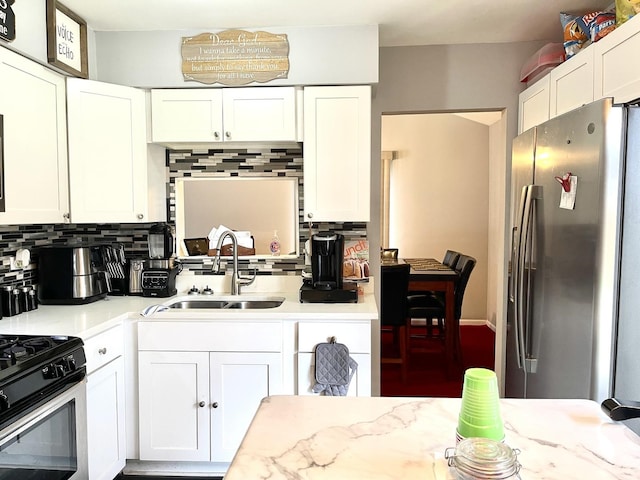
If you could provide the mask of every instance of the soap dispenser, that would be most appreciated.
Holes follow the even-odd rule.
[[[280,243],[278,235],[277,230],[275,230],[270,244],[270,251],[273,256],[279,256],[280,254]]]

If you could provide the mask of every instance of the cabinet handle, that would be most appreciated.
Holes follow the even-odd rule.
[[[199,405],[200,409],[201,408],[205,407],[206,403],[204,401],[200,401],[198,405]]]
[[[215,131],[214,133],[214,137],[215,139],[219,139],[220,137],[220,136],[219,132]]]
[[[214,402],[213,404],[212,402],[212,408],[218,408],[218,402]]]
[[[98,349],[98,353],[101,355],[105,355],[107,352],[107,348],[105,347]]]
[[[225,137],[228,139],[232,138],[231,137],[231,133],[228,131],[225,132]]]
[[[142,214],[138,214],[137,217],[140,221],[141,220],[144,218],[144,215]]]

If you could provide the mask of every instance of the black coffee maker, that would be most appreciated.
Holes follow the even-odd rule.
[[[331,290],[343,288],[343,281],[344,243],[344,235],[336,234],[321,235],[317,234],[312,236],[311,245],[311,252],[312,280],[313,288],[320,290]]]
[[[311,239],[311,256],[312,278],[303,284],[300,290],[300,302],[326,303],[336,303],[357,302],[357,286],[349,284],[343,284],[344,242],[344,236],[340,234],[314,234]]]

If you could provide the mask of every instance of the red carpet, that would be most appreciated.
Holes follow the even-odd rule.
[[[413,338],[411,344],[426,348],[426,352],[413,352],[410,356],[407,382],[403,383],[401,377],[401,366],[396,364],[383,364],[381,368],[381,396],[388,396],[455,397],[461,397],[463,374],[458,378],[447,378],[444,362],[444,355],[438,339],[417,339]],[[494,369],[494,355],[495,333],[486,326],[466,326],[461,326],[461,340],[464,368],[479,367]],[[383,331],[382,338],[382,355],[389,351],[393,348],[391,335]]]

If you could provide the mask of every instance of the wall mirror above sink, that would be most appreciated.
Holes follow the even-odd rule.
[[[212,228],[222,225],[232,230],[250,232],[254,239],[255,254],[251,258],[296,258],[299,254],[299,214],[298,179],[294,177],[283,178],[279,177],[184,177],[175,179],[176,231],[176,249],[179,257],[189,256],[183,240],[207,237]],[[275,232],[276,230],[281,245],[279,257],[272,257],[269,247]]]

